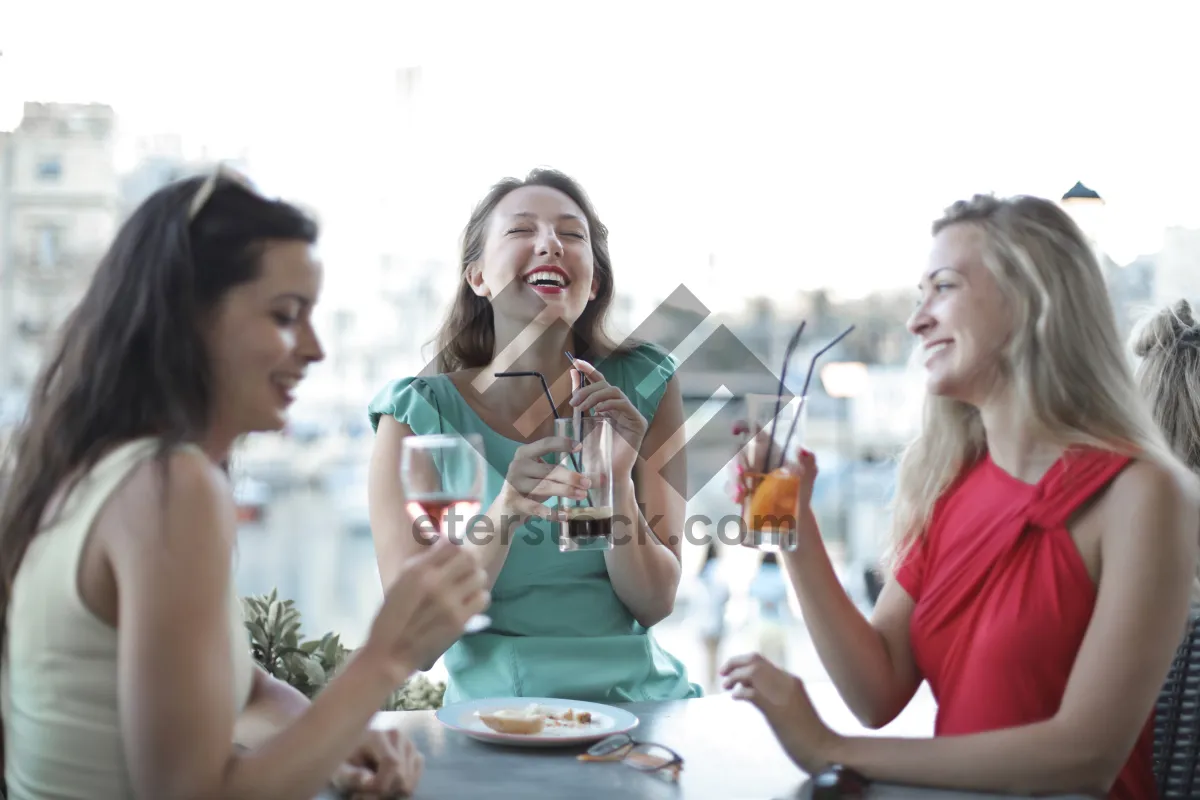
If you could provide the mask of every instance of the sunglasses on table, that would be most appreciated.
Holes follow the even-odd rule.
[[[668,775],[672,780],[677,780],[683,768],[684,760],[678,753],[664,745],[651,742],[641,742],[623,733],[608,737],[592,745],[585,753],[578,756],[578,760],[593,762],[619,761],[640,771]]]

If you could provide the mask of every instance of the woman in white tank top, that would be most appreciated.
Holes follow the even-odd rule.
[[[313,703],[254,664],[231,577],[236,517],[223,465],[237,436],[282,428],[295,385],[323,354],[311,321],[321,282],[321,268],[312,255],[317,226],[296,208],[261,197],[234,174],[222,170],[167,186],[147,199],[124,224],[67,324],[29,401],[30,414],[17,435],[0,512],[0,701],[7,800],[142,798],[312,798],[336,777],[342,787],[384,794],[412,792],[420,773],[421,755],[397,732],[369,732],[369,719],[396,688],[461,635],[467,619],[487,606],[484,577],[469,552],[437,545],[387,591],[366,643]]]

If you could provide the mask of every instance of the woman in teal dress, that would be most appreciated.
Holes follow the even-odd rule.
[[[613,275],[605,229],[582,188],[554,170],[536,170],[523,180],[508,179],[497,184],[475,209],[463,234],[460,289],[435,342],[438,352],[434,373],[392,381],[370,402],[369,416],[376,433],[369,482],[371,526],[382,580],[388,585],[404,563],[427,545],[406,512],[398,471],[403,436],[443,433],[480,434],[488,467],[482,534],[459,543],[474,550],[492,583],[491,628],[458,640],[444,655],[449,678],[445,702],[513,696],[616,702],[677,699],[701,695],[682,664],[657,643],[650,628],[672,612],[681,573],[680,555],[685,514],[682,401],[670,355],[645,342],[614,343],[604,330],[613,295]],[[573,491],[571,474],[554,466],[569,442],[554,436],[554,418],[538,378],[493,378],[495,371],[542,372],[563,417],[577,410],[609,418],[613,427],[614,547],[608,551],[559,552],[556,537],[557,498]],[[591,384],[577,394],[572,392],[572,373],[584,372]],[[572,369],[565,350],[577,356],[578,371]]]

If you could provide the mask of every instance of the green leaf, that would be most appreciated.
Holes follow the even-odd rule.
[[[385,710],[423,710],[440,708],[443,702],[446,685],[440,682],[434,683],[422,675],[417,675],[390,698],[385,705]]]
[[[307,681],[314,691],[324,687],[327,681],[326,673],[319,663],[311,659],[305,659],[303,664]]]
[[[281,600],[276,587],[268,595],[242,597],[243,616],[254,658],[269,674],[287,683],[309,698],[313,698],[334,676],[352,652],[342,644],[339,633],[327,632],[318,639],[305,640],[302,634],[302,616],[291,599]],[[423,675],[417,675],[383,702],[380,710],[419,710],[440,708],[444,701],[445,683],[433,683]]]
[[[311,660],[311,655],[301,647],[281,647],[278,651],[279,656],[294,656],[300,659],[307,660]]]
[[[279,637],[280,642],[287,646],[294,647],[298,647],[300,643],[298,635],[299,625],[297,624],[293,626],[288,626]]]
[[[323,660],[327,668],[334,669],[340,666],[346,658],[348,651],[340,643],[338,635],[330,636],[328,633],[323,641],[324,645],[321,651]]]
[[[253,643],[266,647],[270,644],[270,638],[267,634],[262,625],[258,620],[247,620],[246,625],[251,635]]]
[[[280,624],[280,613],[281,609],[278,604],[272,603],[268,609],[265,627],[270,632],[273,637],[279,637],[282,631],[282,627]]]
[[[281,660],[284,667],[284,674],[281,678],[307,696],[312,698],[315,688],[310,680],[307,665],[312,662],[307,657],[293,653],[287,653]]]

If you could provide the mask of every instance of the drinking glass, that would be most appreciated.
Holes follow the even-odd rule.
[[[749,394],[745,396],[746,419],[751,435],[745,450],[749,462],[741,476],[743,495],[741,512],[746,531],[742,543],[766,551],[795,550],[797,543],[799,477],[783,473],[780,468],[784,460],[785,442],[790,455],[804,442],[807,415],[804,397],[779,397],[773,394]]]
[[[559,550],[563,552],[609,550],[613,548],[613,490],[612,465],[613,427],[608,418],[577,415],[569,418],[560,418],[555,421],[555,435],[568,438],[583,445],[581,451],[561,454],[560,465],[571,471],[585,475],[591,482],[585,498],[560,497],[559,509],[568,518],[566,523],[555,521]]]
[[[486,469],[482,437],[477,434],[456,435],[437,434],[405,437],[402,444],[400,475],[408,512],[415,525],[412,535],[419,537],[424,542],[430,534],[421,532],[432,528],[433,536],[445,536],[457,545],[465,542],[468,529],[482,507]],[[487,615],[476,615],[467,623],[468,632],[481,630],[491,624]]]

